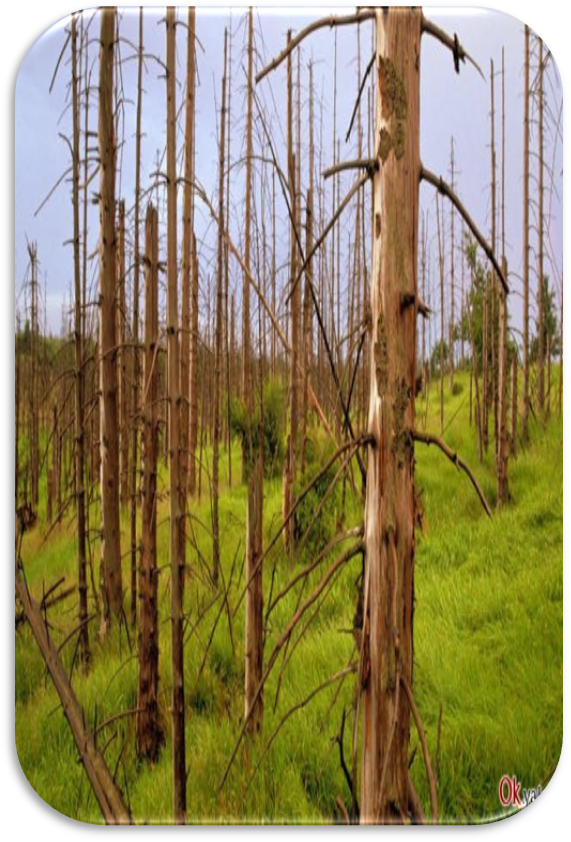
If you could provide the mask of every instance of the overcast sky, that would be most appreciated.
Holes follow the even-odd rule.
[[[486,82],[467,64],[455,75],[451,54],[430,38],[423,37],[421,77],[421,156],[425,166],[438,174],[449,175],[450,143],[454,136],[457,192],[485,233],[490,232],[490,59],[494,61],[496,76],[496,134],[499,178],[500,154],[502,47],[505,51],[506,129],[506,252],[511,273],[521,274],[522,259],[523,91],[523,25],[516,19],[495,11],[427,9],[426,14],[451,33],[455,32],[483,70]],[[33,43],[21,66],[16,87],[16,124],[15,281],[17,294],[25,278],[27,263],[26,238],[38,241],[41,283],[46,286],[47,327],[59,333],[64,296],[69,296],[73,268],[71,248],[72,214],[69,182],[62,183],[39,215],[33,214],[70,162],[68,148],[58,133],[71,133],[71,115],[68,103],[69,49],[65,54],[51,95],[48,90],[69,22],[64,19]],[[215,193],[217,160],[216,142],[224,28],[227,24],[232,30],[232,159],[240,159],[244,132],[244,10],[236,9],[197,12],[199,88],[197,94],[197,176],[212,197]],[[552,209],[547,228],[556,270],[546,264],[546,272],[558,283],[562,265],[562,143],[555,133],[562,97],[557,68],[550,66],[545,97],[553,119],[546,135],[547,160],[554,173],[554,183],[546,179],[546,209]],[[138,40],[138,11],[129,8],[120,17],[122,76],[125,101],[122,131],[122,177],[118,189],[129,209],[133,204],[136,67],[130,43]],[[143,188],[149,187],[158,156],[165,146],[165,83],[160,65],[150,59],[146,66],[143,114]],[[302,46],[302,84],[305,92],[302,141],[307,146],[307,63],[313,60],[315,88],[323,103],[325,135],[331,137],[333,98],[335,33],[326,28],[307,39]],[[343,142],[357,90],[357,35],[354,27],[337,30],[338,133],[341,138],[341,158],[355,158],[355,131],[349,145]],[[324,12],[316,7],[304,15],[264,10],[255,15],[257,70],[283,48],[288,27],[296,31]],[[285,65],[256,87],[282,164],[285,170]],[[164,9],[145,9],[145,49],[164,60],[165,48]],[[202,244],[201,264],[204,274],[213,271],[215,238],[206,212],[197,204],[197,232]],[[235,240],[240,238],[243,198],[241,169],[232,169],[232,229]],[[178,103],[182,103],[187,30],[177,29]],[[434,191],[425,185],[421,190],[422,209],[429,211],[429,236],[436,237]],[[520,281],[515,276],[510,282],[516,293],[509,302],[514,326],[521,323]],[[362,68],[371,57],[371,23],[361,26]],[[96,80],[98,18],[90,26],[90,62],[94,62],[94,84]],[[97,249],[97,206],[90,208],[89,253]],[[279,241],[284,248],[289,234],[283,205],[278,199]],[[432,243],[432,278],[435,283],[437,247]],[[96,129],[97,116],[95,98],[90,117],[92,131]],[[322,165],[331,164],[332,150],[329,140]],[[90,277],[96,279],[97,259],[91,260]],[[342,182],[342,192],[350,188],[351,173]],[[343,229],[344,247],[351,232]],[[186,20],[186,8],[180,10],[180,20]],[[234,283],[240,275],[234,266]],[[91,189],[99,189],[95,178]]]

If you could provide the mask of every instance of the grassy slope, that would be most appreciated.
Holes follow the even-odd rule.
[[[500,815],[497,787],[502,774],[516,775],[525,788],[546,782],[558,761],[562,740],[562,447],[562,424],[554,419],[544,431],[534,427],[532,445],[509,466],[514,503],[489,523],[466,477],[433,448],[417,447],[417,481],[424,491],[425,529],[417,544],[415,636],[415,691],[434,761],[439,710],[442,705],[439,796],[441,820],[480,821]],[[188,800],[191,820],[329,821],[336,814],[335,797],[349,798],[333,737],[339,730],[342,706],[351,706],[353,677],[329,689],[289,718],[273,743],[250,789],[245,787],[263,746],[287,711],[350,660],[353,640],[345,631],[352,623],[360,560],[354,559],[341,575],[285,671],[275,713],[276,674],[268,684],[263,738],[260,745],[241,750],[223,791],[217,786],[233,747],[243,713],[243,604],[232,622],[233,652],[227,615],[222,611],[200,680],[197,676],[220,603],[215,604],[186,646]],[[16,743],[21,764],[32,785],[47,802],[67,815],[93,822],[101,821],[61,710],[28,628],[16,635]],[[120,758],[117,774],[138,821],[168,822],[171,816],[170,739],[153,769],[137,766],[133,717],[126,717],[99,733],[112,769]],[[74,673],[74,685],[92,725],[136,706],[136,663],[124,634],[99,645],[93,623],[94,661],[88,675]],[[28,580],[36,595],[61,575],[75,581],[73,526],[59,530],[42,548],[42,526],[26,539],[23,550]],[[473,466],[491,502],[496,502],[491,453],[478,467],[474,431],[468,427],[467,381],[460,378],[462,393],[446,399],[445,418],[453,419],[444,436]],[[223,495],[221,506],[224,576],[228,579],[237,550],[237,564],[229,602],[235,606],[240,590],[235,581],[239,572],[243,586],[244,488],[238,487]],[[160,582],[162,709],[168,727],[169,642],[167,573]],[[265,650],[273,644],[297,605],[299,591],[292,592],[272,615]],[[280,486],[278,481],[266,485],[265,513],[266,539],[274,533],[281,512]],[[187,592],[187,609],[196,618],[198,601],[208,599],[200,564],[191,552],[194,569]],[[69,600],[53,610],[54,636],[65,635],[73,626],[74,604]],[[276,562],[274,593],[286,582],[293,565],[278,554],[266,566],[266,599],[271,569]],[[412,766],[413,779],[425,806],[429,795],[419,751]],[[160,564],[168,564],[166,505],[162,504],[159,535]],[[194,529],[202,553],[209,558],[209,536],[197,521]],[[437,431],[437,400],[435,389],[428,411],[428,429]],[[205,499],[192,510],[203,523],[210,517]],[[71,666],[73,642],[63,650],[65,664]],[[350,756],[350,729],[346,727],[345,756]],[[124,551],[129,543],[125,518]],[[319,580],[318,571],[305,593]]]

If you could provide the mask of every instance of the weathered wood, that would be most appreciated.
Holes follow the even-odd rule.
[[[524,168],[523,179],[523,350],[523,385],[522,408],[522,440],[527,443],[529,436],[529,417],[530,399],[529,376],[529,246],[529,112],[530,90],[529,74],[530,70],[530,30],[526,24],[524,43],[524,113],[523,164]]]
[[[416,348],[416,307],[402,307],[404,297],[417,298],[417,255],[420,164],[419,152],[420,88],[419,64],[422,17],[420,9],[376,9],[376,68],[378,76],[375,149],[380,162],[373,181],[373,255],[371,285],[370,394],[368,431],[375,443],[369,448],[365,510],[365,561],[363,627],[359,672],[362,712],[361,791],[361,822],[401,822],[408,811],[408,759],[410,732],[410,707],[404,695],[399,692],[401,675],[412,686],[413,643],[412,638],[414,546],[414,447],[412,437],[415,413]]]
[[[114,52],[116,37],[116,8],[106,7],[101,10],[99,92],[100,221],[101,227],[99,254],[99,290],[100,294],[99,331],[101,503],[102,523],[101,555],[104,613],[100,632],[104,635],[112,617],[120,619],[123,599],[121,563],[119,503],[119,440],[117,434],[119,426],[118,403],[117,340],[117,324],[116,313],[117,301],[115,207],[115,173],[116,155],[114,131],[114,104],[113,91],[114,69]]]
[[[25,582],[20,565],[17,562],[15,570],[15,587],[29,624],[61,702],[64,714],[68,722],[84,768],[105,820],[106,824],[132,824],[132,819],[129,810],[101,753],[96,746],[94,736],[86,724],[85,716],[63,667],[54,641],[50,638],[42,615]]]
[[[158,343],[158,222],[156,210],[150,204],[147,209],[145,227],[145,334],[143,404],[143,460],[140,567],[139,578],[139,602],[137,736],[139,756],[152,762],[156,761],[164,739],[158,703],[159,659],[158,577],[156,532],[157,524],[158,398],[158,368],[157,363]]]
[[[186,820],[186,774],[183,635],[183,582],[184,570],[181,549],[182,517],[180,491],[180,373],[178,315],[177,226],[176,131],[176,8],[168,6],[166,16],[167,140],[167,383],[169,412],[168,422],[169,504],[170,528],[169,552],[171,579],[171,674],[172,687],[171,706],[173,785],[173,816],[175,824],[184,824]]]

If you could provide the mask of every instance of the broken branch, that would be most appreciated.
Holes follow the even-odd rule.
[[[322,28],[350,25],[375,18],[375,9],[370,9],[364,9],[355,13],[343,16],[339,16],[331,15],[313,22],[303,29],[294,37],[290,40],[288,44],[275,59],[257,74],[255,83],[259,83],[265,76],[278,67],[297,46],[307,37],[314,32]]]
[[[503,287],[505,294],[509,295],[509,287],[503,271],[490,245],[477,227],[475,223],[457,195],[443,179],[421,166],[420,175],[420,179],[430,184],[450,200],[471,231],[491,263]]]
[[[413,430],[412,434],[414,441],[428,445],[433,444],[437,446],[457,468],[463,470],[469,478],[481,502],[488,517],[492,519],[492,513],[484,494],[473,473],[469,466],[463,461],[455,451],[440,438],[435,435],[416,430]]]

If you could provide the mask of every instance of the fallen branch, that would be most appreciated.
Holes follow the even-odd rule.
[[[435,435],[417,430],[413,430],[412,434],[414,441],[428,445],[435,444],[457,468],[462,470],[467,474],[483,506],[486,513],[491,520],[492,512],[483,492],[477,481],[475,476],[470,468],[450,446],[445,443],[442,439]]]
[[[29,592],[23,577],[21,563],[17,562],[15,568],[15,587],[32,631],[45,662],[60,700],[89,781],[107,824],[132,824],[132,817],[120,791],[101,753],[96,747],[93,735],[85,725],[85,716],[63,667],[56,648],[49,636],[38,606]]]
[[[485,81],[484,74],[476,62],[466,51],[459,42],[456,32],[452,38],[443,30],[427,19],[423,15],[422,24],[422,33],[425,33],[433,37],[453,52],[454,61],[454,65],[456,73],[460,73],[460,62],[464,63],[467,59]]]
[[[370,9],[364,9],[355,13],[344,16],[338,16],[332,15],[326,18],[322,18],[313,22],[303,29],[294,37],[290,40],[288,44],[275,59],[256,75],[256,83],[258,83],[267,75],[281,64],[287,57],[303,40],[314,32],[322,28],[332,28],[338,26],[350,25],[375,18],[375,9]]]
[[[509,287],[503,271],[499,263],[496,258],[492,248],[485,238],[481,233],[465,207],[450,186],[440,177],[421,166],[420,175],[421,181],[425,181],[437,189],[440,193],[448,198],[452,203],[469,228],[491,263],[503,287],[505,294],[509,295]]]
[[[424,758],[429,785],[432,813],[432,820],[433,824],[437,824],[438,818],[438,811],[436,781],[433,772],[424,730],[418,709],[417,707],[409,684],[405,677],[401,673],[401,683],[407,697],[417,730]]]

